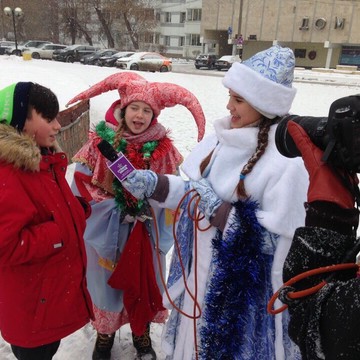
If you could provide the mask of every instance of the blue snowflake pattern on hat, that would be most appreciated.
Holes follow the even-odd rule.
[[[268,79],[284,86],[291,87],[293,82],[295,61],[293,53],[289,48],[283,48],[277,45],[256,54],[252,57],[242,63],[263,76]]]
[[[294,77],[295,59],[293,52],[290,48],[284,48],[278,45],[275,45],[254,55],[241,63],[234,63],[223,78],[223,83],[225,87],[230,89],[243,98],[254,108],[263,115],[271,119],[277,116],[282,116],[288,113],[297,90],[291,86]]]

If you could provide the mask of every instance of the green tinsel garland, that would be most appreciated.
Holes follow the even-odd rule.
[[[120,181],[114,176],[113,187],[115,194],[115,201],[119,209],[123,212],[132,216],[136,216],[141,210],[145,201],[139,200],[135,198],[128,192],[124,189]],[[104,140],[108,142],[113,146],[115,135],[115,131],[106,126],[105,121],[101,121],[96,127],[96,133]],[[144,143],[141,149],[142,154],[144,159],[149,159],[156,148],[158,144],[158,141],[150,141]],[[122,152],[125,156],[127,153],[127,141],[122,138],[116,150],[118,152]]]

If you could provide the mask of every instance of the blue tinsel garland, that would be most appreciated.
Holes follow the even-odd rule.
[[[201,341],[200,348],[200,357],[207,360],[214,359],[218,360],[223,359],[264,359],[269,360],[274,358],[274,319],[266,311],[266,304],[271,295],[271,268],[273,256],[264,254],[261,250],[263,245],[265,230],[258,222],[256,215],[258,204],[253,200],[235,202],[235,214],[229,222],[233,223],[224,235],[219,230],[213,241],[213,274],[210,280],[205,300],[204,319],[200,332]]]

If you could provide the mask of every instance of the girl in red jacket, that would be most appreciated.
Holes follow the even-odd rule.
[[[61,126],[56,118],[59,110],[58,100],[52,91],[40,85],[29,82],[19,82],[0,90],[0,225],[0,330],[3,338],[9,343],[16,358],[20,360],[51,360],[60,345],[60,340],[84,326],[92,317],[92,305],[86,286],[85,277],[86,259],[83,238],[85,226],[85,212],[81,204],[72,193],[66,181],[67,157],[61,151],[56,141]]]

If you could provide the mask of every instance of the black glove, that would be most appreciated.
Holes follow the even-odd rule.
[[[80,196],[76,196],[76,197],[80,203],[83,208],[85,213],[85,217],[86,219],[90,217],[92,210],[91,206],[84,198]]]

